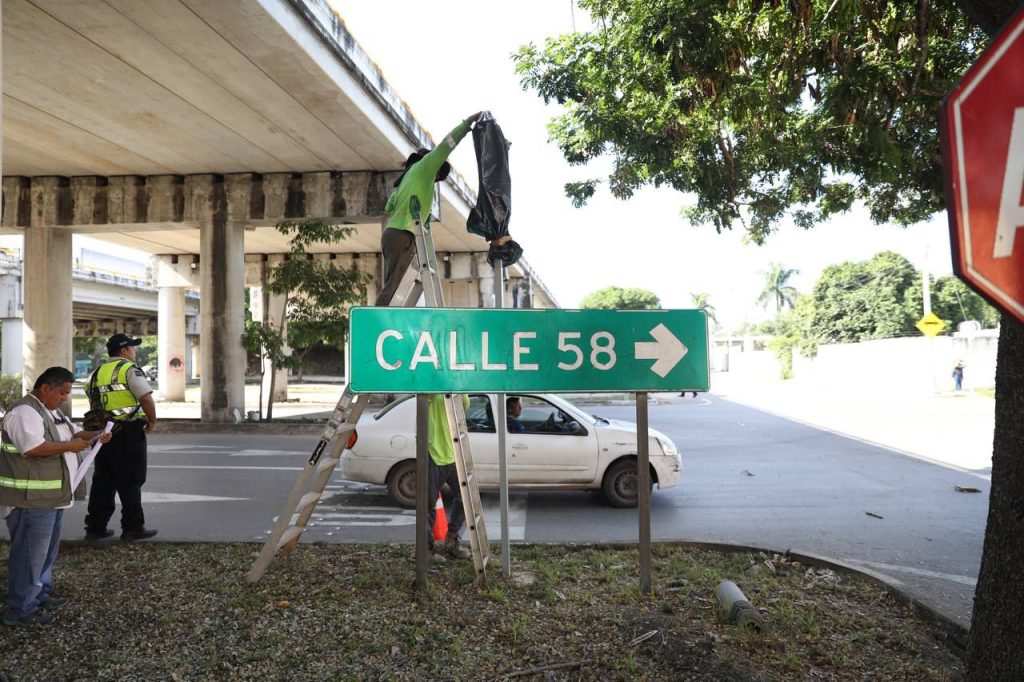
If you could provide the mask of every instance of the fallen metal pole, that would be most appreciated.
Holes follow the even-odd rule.
[[[716,587],[715,592],[721,607],[726,611],[729,622],[744,628],[750,628],[761,633],[765,628],[765,624],[758,611],[745,597],[736,584],[731,581],[724,580]]]

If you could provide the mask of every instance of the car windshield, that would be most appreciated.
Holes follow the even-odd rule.
[[[543,399],[548,401],[564,411],[568,412],[574,417],[578,417],[583,421],[592,425],[597,423],[595,418],[585,413],[579,408],[558,396],[551,394],[543,394]]]

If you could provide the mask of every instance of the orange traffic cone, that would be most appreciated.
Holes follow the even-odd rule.
[[[435,505],[435,520],[433,528],[433,537],[435,541],[441,541],[445,540],[448,530],[448,525],[445,512],[444,505],[440,492]]]

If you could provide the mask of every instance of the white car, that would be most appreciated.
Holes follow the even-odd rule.
[[[518,420],[524,430],[509,431],[506,424],[506,446],[509,486],[516,490],[602,490],[608,501],[615,507],[636,507],[638,496],[636,425],[630,422],[612,421],[591,415],[557,396],[548,394],[520,394],[522,412]],[[374,415],[363,415],[357,427],[357,440],[352,449],[343,452],[340,462],[342,479],[386,486],[389,493],[401,507],[415,507],[415,424],[416,402],[412,396],[403,396]],[[470,405],[466,412],[470,446],[480,489],[497,490],[499,480],[496,431],[494,425],[494,394],[469,394]],[[680,481],[682,467],[681,454],[668,436],[649,428],[649,454],[652,482],[662,489],[674,486]]]

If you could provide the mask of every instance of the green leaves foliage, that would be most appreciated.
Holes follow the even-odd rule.
[[[637,288],[622,288],[614,286],[609,286],[591,293],[581,301],[580,306],[585,309],[624,309],[633,310],[656,309],[661,308],[659,298],[652,292]]]
[[[873,221],[911,224],[944,208],[936,110],[942,96],[968,68],[987,41],[952,0],[896,3],[878,0],[578,0],[593,19],[594,31],[549,38],[543,46],[524,45],[514,57],[523,87],[566,108],[549,126],[549,135],[570,163],[581,165],[609,153],[615,166],[606,181],[614,197],[625,198],[646,184],[695,194],[695,202],[684,214],[694,223],[711,223],[719,232],[741,222],[758,244],[788,215],[804,228],[849,209],[855,199],[866,202]],[[579,206],[594,193],[595,181],[567,184],[567,192]]]
[[[300,222],[286,221],[278,224],[276,229],[290,238],[290,250],[285,259],[269,271],[267,287],[270,292],[286,296],[287,333],[266,323],[247,321],[243,343],[249,351],[261,353],[279,367],[298,367],[301,360],[284,351],[285,343],[293,349],[308,349],[319,343],[339,347],[343,346],[347,331],[348,307],[365,300],[366,285],[371,279],[370,275],[357,269],[340,267],[335,261],[333,253],[316,256],[306,250],[340,242],[354,233],[354,228],[329,223],[320,219]]]

